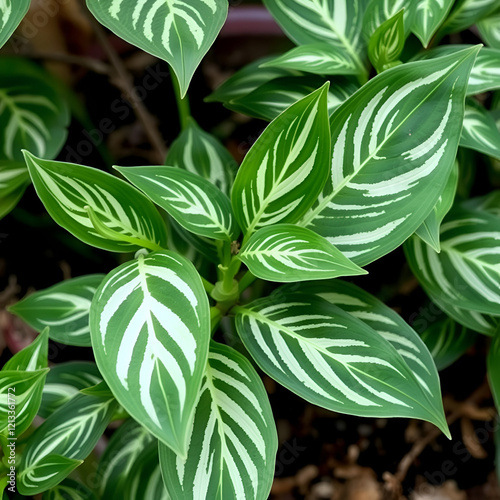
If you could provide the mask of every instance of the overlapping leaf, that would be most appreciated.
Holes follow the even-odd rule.
[[[91,345],[88,319],[91,302],[97,288],[103,279],[105,275],[96,274],[71,279],[61,282],[49,288],[30,295],[9,308],[9,310],[21,318],[36,330],[40,331],[46,327],[50,327],[50,337],[59,342],[70,345],[87,346]]]
[[[335,111],[331,118],[333,155],[331,179],[315,204],[299,223],[325,237],[358,265],[364,265],[395,249],[424,221],[437,202],[454,163],[462,126],[465,93],[469,74],[478,48],[473,48],[433,61],[410,63],[387,70],[370,81]]]
[[[0,48],[4,45],[10,37],[28,11],[31,0],[4,0],[0,5]]]
[[[431,39],[445,19],[453,4],[453,0],[418,0],[414,12],[413,24],[411,27],[412,32],[419,38],[425,48],[429,45]]]
[[[500,49],[500,11],[494,14],[483,19],[476,24],[481,36],[481,37],[488,46],[495,49]]]
[[[200,393],[194,422],[191,430],[187,458],[181,459],[171,450],[163,445],[159,447],[160,461],[165,485],[172,500],[197,500],[203,498],[218,500],[229,498],[260,500],[268,497],[274,473],[274,465],[277,448],[277,435],[267,395],[261,380],[247,359],[230,347],[212,342],[205,377]]]
[[[247,154],[237,174],[231,196],[232,204],[237,221],[245,234],[249,235],[261,227],[281,222],[296,222],[311,205],[321,191],[328,175],[328,160],[330,153],[330,142],[326,98],[328,83],[319,89],[290,107],[268,126]]]
[[[176,167],[158,166],[156,167],[136,167],[116,168],[128,180],[147,195],[152,201],[165,210],[184,228],[198,235],[214,239],[231,241],[236,239],[240,232],[232,212],[230,199],[209,181],[197,174]]]
[[[321,298],[305,294],[284,292],[280,295],[258,300],[244,307],[235,308],[237,330],[245,346],[262,369],[280,383],[310,402],[326,408],[344,413],[366,416],[406,416],[431,421],[447,433],[447,427],[442,408],[429,405],[429,392],[422,387],[421,383],[405,361],[392,344],[367,324]]]
[[[215,40],[227,17],[228,5],[227,0],[168,0],[143,0],[139,2],[132,2],[125,0],[87,0],[87,6],[99,22],[128,42],[168,62],[173,69],[179,82],[182,96],[186,93],[193,75],[200,62]]]
[[[137,259],[121,265],[107,276],[95,294],[90,313],[90,324],[92,343],[98,367],[105,380],[122,406],[139,422],[162,441],[183,455],[186,449],[187,433],[192,421],[195,405],[207,358],[210,333],[210,317],[208,300],[200,278],[193,265],[184,258],[168,251],[153,253],[147,256],[139,255]]]
[[[9,370],[32,371],[38,370],[43,368],[47,368],[48,364],[48,347],[49,329],[45,328],[35,339],[33,342],[10,358],[3,366],[1,370]]]
[[[415,11],[414,13],[415,2],[411,0],[370,0],[364,10],[363,21],[363,32],[366,39],[370,39],[379,27],[380,27],[399,12],[403,9],[404,23],[404,33],[403,38],[407,38],[414,20]]]
[[[157,249],[166,245],[166,232],[164,222],[153,204],[139,191],[127,183],[111,175],[96,169],[69,163],[42,160],[26,152],[26,160],[31,177],[37,193],[44,204],[48,212],[56,222],[81,240],[90,245],[112,251],[123,252],[131,252],[143,247]],[[92,209],[90,214],[86,207]]]
[[[308,229],[289,224],[278,224],[259,229],[248,241],[239,252],[238,256],[255,276],[271,281],[286,282],[332,278],[343,276],[366,274],[366,272],[354,264],[325,239]]]
[[[472,198],[462,202],[462,206],[467,209],[483,211],[500,218],[500,190],[496,190],[484,196]]]
[[[16,162],[9,160],[0,160],[0,197],[4,197],[13,192],[25,188],[30,182],[29,174],[24,163]]]
[[[70,478],[66,478],[59,484],[55,486],[43,494],[42,500],[98,500],[92,491],[83,484]]]
[[[451,12],[439,33],[440,36],[449,33],[455,33],[466,29],[487,16],[498,8],[498,2],[495,0],[483,0],[479,1],[475,0],[458,0],[455,4]]]

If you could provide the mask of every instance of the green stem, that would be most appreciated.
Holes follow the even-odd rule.
[[[223,314],[220,308],[218,307],[211,307],[210,311],[211,319],[211,333],[213,334],[216,330],[222,318]]]
[[[200,276],[204,287],[206,292],[210,294],[214,288],[214,285],[204,278]]]
[[[177,76],[171,66],[170,71],[177,103],[178,110],[181,129],[184,130],[186,129],[189,123],[190,115],[190,107],[187,95],[183,98],[181,94],[179,82]]]
[[[249,271],[248,270],[239,282],[239,292],[240,294],[250,286],[250,285],[258,278]]]

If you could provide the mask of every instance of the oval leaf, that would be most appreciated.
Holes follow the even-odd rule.
[[[450,10],[454,2],[453,0],[418,0],[415,9],[413,23],[411,27],[412,32],[419,38],[425,48],[429,45],[431,39],[446,17]]]

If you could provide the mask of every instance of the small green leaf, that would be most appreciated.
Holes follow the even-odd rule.
[[[254,275],[265,280],[281,282],[289,282],[331,278],[364,274],[368,273],[355,265],[331,244],[327,240],[310,230],[289,224],[277,224],[259,229],[248,241],[239,252],[238,258],[243,261]]]
[[[30,0],[6,0],[0,4],[0,48],[6,43],[28,11],[30,4]]]
[[[101,274],[96,274],[66,280],[46,289],[33,293],[17,303],[9,307],[9,311],[17,315],[37,331],[42,331],[46,326],[50,328],[49,336],[54,340],[68,345],[87,346],[91,345],[88,321],[91,302],[97,288],[105,276]]]
[[[166,245],[166,231],[164,222],[153,204],[139,191],[127,183],[112,175],[96,169],[75,164],[42,160],[25,151],[26,162],[36,191],[52,218],[76,237],[89,245],[117,252],[133,252],[143,247],[156,250]],[[123,241],[116,241],[102,236],[94,227],[85,207],[90,207],[102,223],[113,232],[122,235]]]
[[[403,19],[397,21],[403,31],[402,33],[392,34],[389,33],[384,43],[386,43],[391,39],[402,38],[402,44],[408,36],[415,17],[415,0],[369,0],[364,12],[363,19],[363,32],[365,39],[371,40],[377,31],[385,25],[384,31],[392,31],[391,25],[392,23],[386,24],[388,21],[393,20],[402,11]],[[398,26],[395,31],[400,31]],[[376,37],[381,41],[383,38]]]
[[[233,214],[229,198],[209,181],[197,174],[176,167],[162,166],[156,166],[150,167],[145,166],[141,167],[115,167],[122,175],[145,194],[156,204],[166,211],[185,229],[195,234],[213,239],[231,241],[236,240],[240,232]]]
[[[70,478],[66,478],[59,484],[44,493],[41,500],[98,500],[94,493],[83,484]]]
[[[300,218],[311,205],[321,191],[328,176],[330,147],[327,107],[327,95],[328,83],[318,90],[294,104],[271,123],[248,152],[238,172],[233,188],[231,198],[236,219],[246,235],[250,235],[258,228],[280,222],[294,222]]]
[[[0,219],[6,215],[15,207],[22,196],[26,188],[30,183],[30,179],[28,171],[25,164],[8,160],[0,160]]]
[[[445,19],[451,8],[455,0],[418,0],[415,9],[413,24],[411,27],[412,32],[419,38],[425,48],[427,48],[432,38]]]
[[[2,370],[10,370],[33,371],[38,370],[43,368],[47,368],[48,362],[48,348],[49,328],[47,327],[43,329],[43,330],[32,343],[17,353],[9,360],[3,366]]]
[[[164,483],[172,500],[222,499],[263,499],[268,497],[273,480],[277,447],[277,434],[266,391],[260,378],[247,359],[230,347],[212,342],[204,380],[200,392],[194,421],[191,430],[187,456],[184,460],[160,443],[159,453]]]
[[[27,186],[25,186],[0,197],[0,219],[1,219],[12,211],[17,205],[21,199],[24,193]]]

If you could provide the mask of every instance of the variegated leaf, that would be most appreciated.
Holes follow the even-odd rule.
[[[255,276],[269,281],[286,282],[333,278],[341,276],[349,276],[363,274],[367,274],[367,272],[355,265],[325,239],[312,231],[290,224],[278,224],[259,229],[248,241],[239,252],[238,258],[246,264],[249,269]]]
[[[333,155],[331,177],[320,197],[299,224],[314,230],[325,237],[350,259],[362,266],[390,252],[408,238],[426,218],[437,202],[454,164],[461,130],[464,110],[464,99],[469,73],[479,46],[436,60],[403,65],[387,70],[370,81],[335,111],[331,118]]]
[[[9,308],[10,311],[17,315],[37,331],[41,331],[46,327],[50,327],[50,337],[54,340],[68,345],[91,346],[89,325],[88,321],[91,302],[97,288],[105,276],[101,274],[95,274],[62,281],[47,289],[33,293]]]
[[[299,45],[321,42],[330,44],[333,49],[339,52],[348,54],[356,64],[361,74],[366,74],[366,69],[362,55],[365,48],[361,33],[363,6],[361,2],[354,2],[347,0],[264,0],[264,4],[289,38]]]
[[[455,208],[447,217],[441,227],[441,253],[437,254],[433,249],[423,243],[420,239],[412,238],[405,244],[405,252],[411,268],[425,290],[432,299],[437,299],[437,303],[442,302],[480,313],[500,316],[500,254],[498,250],[500,238],[500,220],[494,216],[486,213]]]
[[[92,491],[83,484],[70,478],[66,478],[59,484],[44,493],[41,500],[98,500]]]
[[[392,344],[370,326],[323,299],[307,294],[285,293],[258,300],[246,306],[234,307],[237,330],[245,346],[260,367],[270,376],[286,387],[312,403],[334,411],[362,416],[405,417],[418,418],[432,422],[448,435],[448,430],[442,407],[431,406],[429,395],[401,355]]]
[[[500,12],[496,12],[496,13],[487,17],[476,23],[476,25],[483,40],[488,46],[495,49],[500,50]]]
[[[421,225],[416,230],[415,234],[434,249],[436,252],[440,252],[440,226],[442,221],[452,207],[455,197],[457,187],[459,172],[458,162],[455,162],[455,166],[452,170],[442,193],[433,209]]]
[[[34,371],[48,367],[48,348],[49,328],[45,328],[35,339],[33,342],[10,358],[3,366],[2,370]]]
[[[3,197],[20,188],[26,186],[30,183],[30,179],[28,171],[24,163],[17,162],[10,160],[0,160],[0,196]]]
[[[19,162],[23,161],[22,149],[32,150],[37,154],[51,159],[55,157],[59,152],[66,139],[70,117],[68,107],[57,85],[51,77],[37,65],[27,59],[3,57],[0,60],[0,134],[2,138],[0,152],[0,158],[14,160]]]
[[[107,276],[95,294],[90,313],[90,325],[93,349],[100,372],[122,406],[139,422],[162,441],[182,455],[186,452],[188,434],[207,358],[210,333],[210,317],[208,300],[201,280],[193,265],[184,258],[168,251],[164,251],[137,258],[118,267]]]
[[[165,162],[166,165],[175,166],[199,175],[208,180],[217,187],[225,194],[229,195],[232,183],[237,166],[236,162],[229,152],[224,147],[215,137],[201,129],[191,117],[186,127],[171,145],[168,152]]]
[[[47,376],[43,390],[42,401],[38,413],[42,418],[46,418],[53,413],[60,407],[78,394],[80,390],[94,386],[98,384],[102,381],[102,377],[94,363],[86,362],[73,361],[52,366]]]
[[[296,222],[311,205],[321,191],[328,175],[328,166],[330,151],[330,142],[327,109],[327,99],[328,83],[321,88],[294,104],[272,122],[265,130],[247,154],[237,174],[231,196],[232,204],[237,221],[247,237],[261,227],[281,222]]]
[[[413,24],[411,27],[412,32],[419,38],[423,46],[427,48],[432,38],[447,16],[453,4],[453,0],[418,0],[415,8]]]
[[[117,407],[117,402],[112,398],[98,397],[80,393],[50,416],[43,423],[27,440],[26,446],[18,472],[18,490],[24,495],[34,495],[53,487],[52,480],[55,473],[61,474],[65,469],[62,464],[58,467],[54,464],[54,472],[50,475],[45,471],[46,463],[55,452],[60,458],[83,461],[90,453],[108,425]],[[57,483],[66,476],[59,475]]]
[[[345,50],[341,51],[332,47],[329,43],[318,43],[302,45],[292,49],[282,55],[272,59],[261,66],[266,67],[275,67],[306,72],[321,75],[354,75],[359,74],[359,67],[352,54]]]
[[[135,167],[115,168],[128,180],[145,194],[156,204],[166,211],[182,226],[187,230],[198,235],[214,239],[232,241],[238,238],[240,232],[233,214],[229,198],[208,180],[197,174],[175,167],[163,166],[145,167],[147,166]]]
[[[497,128],[495,121],[481,105],[470,99],[466,105],[462,133],[460,141],[460,146],[472,149],[498,159],[500,159],[500,132]]]
[[[414,0],[369,0],[368,4],[364,10],[363,21],[363,34],[368,41],[380,26],[392,18],[403,9],[404,23],[404,32],[403,39],[409,35],[411,26],[413,25],[415,12],[414,10],[415,4]]]
[[[200,393],[194,422],[192,426],[187,457],[182,459],[166,446],[160,444],[159,452],[164,484],[173,500],[223,499],[260,500],[268,497],[273,478],[277,443],[277,435],[266,391],[260,378],[247,359],[229,346],[212,343],[210,350],[205,377]]]
[[[500,218],[500,190],[496,190],[484,196],[479,197],[471,198],[462,203],[462,206],[467,209],[483,211]]]
[[[477,337],[476,333],[464,326],[459,325],[450,317],[432,324],[421,334],[421,337],[428,348],[433,358],[438,370],[442,370],[452,364],[462,356],[474,343]]]
[[[7,194],[0,197],[0,219],[1,219],[8,214],[17,206],[23,195],[26,187],[22,187]]]
[[[3,0],[0,4],[0,48],[4,45],[10,37],[28,11],[31,0]]]
[[[164,222],[153,204],[139,191],[127,183],[112,175],[93,168],[68,163],[42,160],[25,151],[26,162],[36,191],[49,213],[55,221],[85,243],[96,247],[118,252],[132,252],[144,247],[157,250],[166,245],[166,231]]]
[[[290,106],[324,84],[325,80],[318,76],[311,75],[300,77],[287,77],[277,78],[259,87],[247,95],[232,100],[223,104],[228,108],[234,111],[261,119],[271,121],[277,117]],[[332,83],[326,96],[329,116],[348,98],[358,89],[358,85],[346,78],[339,77]]]
[[[182,98],[186,93],[191,79],[200,62],[215,40],[227,17],[228,5],[227,0],[143,0],[139,2],[127,0],[87,0],[87,6],[99,22],[128,42],[168,62],[173,69],[179,82]]]
[[[455,4],[451,12],[439,33],[440,36],[449,33],[456,33],[464,30],[487,16],[491,13],[498,9],[498,0],[458,0]]]

